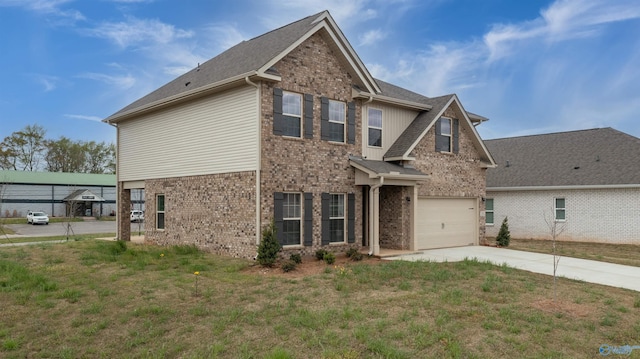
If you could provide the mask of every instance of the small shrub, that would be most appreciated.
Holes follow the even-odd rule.
[[[497,244],[502,247],[506,247],[509,245],[510,239],[510,234],[508,224],[508,217],[505,217],[503,221],[496,239]]]
[[[293,260],[288,260],[283,263],[281,269],[282,267],[283,272],[290,272],[295,270],[298,264],[298,263]]]
[[[328,253],[327,251],[323,249],[320,249],[315,252],[315,256],[317,260],[324,260],[324,257],[326,253]]]
[[[359,252],[355,247],[350,247],[346,252],[346,256],[349,258],[351,258]]]
[[[363,253],[357,252],[351,256],[350,259],[353,261],[361,261],[364,257]]]
[[[323,257],[323,259],[326,263],[330,265],[331,264],[335,263],[336,258],[334,254],[330,252],[326,252]]]
[[[297,264],[301,264],[302,262],[302,258],[300,254],[296,253],[292,253],[289,259]]]
[[[258,248],[258,252],[256,260],[260,265],[268,267],[272,267],[275,263],[277,259],[278,254],[281,250],[281,246],[278,242],[276,236],[276,232],[275,223],[272,221],[269,225],[263,229],[262,234],[262,240]]]

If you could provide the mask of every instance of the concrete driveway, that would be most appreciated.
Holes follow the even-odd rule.
[[[506,263],[507,266],[541,274],[553,275],[553,255],[482,246],[462,247],[427,250],[421,253],[383,258],[387,260],[426,261],[439,262],[452,262],[461,261],[466,258],[489,262],[499,265]],[[640,267],[629,266],[567,257],[560,257],[557,274],[562,277],[594,283],[640,291]]]

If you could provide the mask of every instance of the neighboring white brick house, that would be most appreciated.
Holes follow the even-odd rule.
[[[540,135],[485,141],[499,167],[487,171],[487,223],[486,232],[488,237],[495,237],[504,218],[508,217],[511,236],[517,238],[550,239],[550,231],[548,223],[558,217],[557,224],[566,226],[560,240],[640,244],[640,139],[609,128]]]

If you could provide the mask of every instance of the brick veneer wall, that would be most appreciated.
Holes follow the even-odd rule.
[[[261,220],[264,225],[273,220],[274,210],[273,192],[284,192],[313,193],[313,246],[289,248],[304,254],[311,254],[321,247],[333,251],[342,251],[351,246],[360,246],[362,242],[362,190],[354,185],[356,171],[349,165],[348,154],[359,154],[361,146],[361,103],[356,101],[356,144],[334,143],[321,140],[321,97],[325,96],[331,99],[347,102],[352,102],[352,77],[347,71],[336,53],[328,45],[323,36],[323,30],[309,38],[277,63],[275,67],[281,75],[282,81],[277,83],[262,83],[261,88],[262,142],[261,175]],[[313,95],[313,139],[290,138],[273,135],[273,87],[293,92]],[[355,233],[356,241],[352,244],[321,246],[321,196],[322,192],[337,193],[355,193]]]
[[[131,189],[124,189],[123,183],[119,182],[117,185],[117,196],[118,194],[117,203],[118,212],[117,215],[117,238],[120,240],[129,241],[131,238],[130,220],[131,200]]]
[[[411,202],[406,200],[407,197],[411,198],[408,187],[394,186],[383,186],[380,191],[380,217],[379,242],[381,248],[404,250],[409,250],[411,247],[411,239],[410,232],[411,228],[410,211]]]
[[[566,214],[565,230],[558,239],[572,241],[640,244],[640,189],[636,188],[626,189],[593,189],[529,191],[487,192],[487,198],[494,198],[494,226],[487,226],[487,236],[496,237],[505,216],[509,217],[509,227],[512,238],[550,239],[550,230],[544,218],[553,218],[554,198],[565,198]]]
[[[459,154],[454,154],[435,152],[435,126],[432,127],[412,152],[416,159],[413,164],[416,168],[429,176],[428,180],[419,182],[417,188],[419,197],[445,197],[468,198],[481,198],[486,196],[486,169],[482,168],[482,164],[480,154],[474,145],[472,138],[473,135],[467,127],[462,124],[462,116],[458,107],[453,104],[443,114],[447,117],[461,119],[459,129]],[[481,244],[485,242],[485,232],[484,203],[480,200],[479,238]]]
[[[210,252],[237,257],[252,258],[256,255],[255,187],[256,179],[254,171],[221,174],[150,180],[145,181],[145,198],[146,204],[145,227],[145,240],[160,245],[192,244]],[[156,230],[156,198],[158,194],[165,194],[165,230]]]

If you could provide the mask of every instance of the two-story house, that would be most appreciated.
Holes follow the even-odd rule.
[[[117,128],[118,239],[129,240],[130,190],[144,188],[146,204],[145,241],[161,244],[193,244],[213,252],[248,258],[255,256],[263,227],[275,220],[278,237],[285,250],[309,254],[322,247],[334,251],[365,247],[374,255],[385,249],[409,250],[478,244],[484,236],[485,171],[495,164],[474,126],[487,119],[465,111],[456,95],[429,98],[373,78],[328,12],[322,12],[240,43],[103,120]]]

